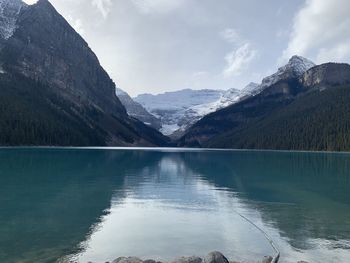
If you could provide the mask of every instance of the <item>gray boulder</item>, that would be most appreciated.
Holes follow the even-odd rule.
[[[139,258],[135,257],[120,257],[111,262],[114,263],[140,263],[144,262]]]
[[[229,263],[228,259],[221,253],[217,251],[215,251],[210,253],[204,258],[204,262],[202,263]]]
[[[172,263],[202,263],[203,259],[195,256],[190,256],[192,257],[182,257],[174,260]]]
[[[273,259],[271,256],[265,256],[263,260],[262,259],[262,263],[271,263]]]

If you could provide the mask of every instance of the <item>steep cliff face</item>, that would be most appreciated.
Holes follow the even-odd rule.
[[[85,100],[97,107],[109,112],[125,114],[125,110],[114,94],[114,84],[107,74],[100,65],[96,56],[85,42],[47,0],[40,0],[37,4],[29,6],[22,10],[17,22],[17,28],[12,37],[8,40],[4,49],[2,60],[4,70],[19,72],[27,77],[47,83],[58,88],[58,92],[67,96],[67,98],[78,104]]]
[[[116,94],[119,99],[123,105],[126,109],[129,115],[135,118],[152,127],[158,131],[161,127],[161,121],[153,115],[148,112],[142,105],[132,99],[129,95],[129,94],[122,90],[118,88],[116,90]]]
[[[4,85],[9,84],[9,78],[16,82],[16,75],[35,82],[30,82],[32,87],[36,82],[45,88],[41,90],[51,98],[58,98],[58,100],[48,100],[46,112],[58,111],[69,119],[74,115],[75,127],[83,126],[90,127],[89,135],[95,131],[98,138],[90,142],[86,140],[86,145],[98,143],[104,145],[162,145],[168,140],[158,132],[127,115],[126,110],[115,94],[115,85],[100,64],[96,56],[84,40],[55,9],[47,0],[40,0],[35,4],[21,8],[16,17],[15,29],[10,37],[4,40],[0,55],[1,71],[11,77],[6,78]],[[38,97],[33,87],[32,101]],[[55,140],[55,144],[60,144],[60,140]],[[66,140],[73,144],[78,144],[71,140]],[[11,5],[5,5],[6,11]],[[3,139],[2,144],[6,144],[6,139]],[[14,96],[17,100],[22,97]],[[24,83],[23,78],[19,83]],[[79,133],[85,133],[81,129]],[[34,144],[40,144],[37,140]],[[9,2],[11,0],[1,0]],[[22,102],[27,105],[26,101]],[[44,140],[42,143],[47,144]]]
[[[347,64],[331,63],[327,63],[314,67],[306,72],[301,78],[302,84],[306,87],[314,87],[316,86],[321,88],[334,85],[342,85],[350,83],[350,66]]]

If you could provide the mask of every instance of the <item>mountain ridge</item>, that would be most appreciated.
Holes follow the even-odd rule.
[[[266,88],[259,94],[248,98],[238,103],[208,115],[194,125],[179,141],[179,146],[192,146],[230,148],[304,150],[350,150],[350,142],[347,135],[350,127],[347,115],[350,98],[346,93],[350,88],[350,65],[346,64],[327,63],[309,68],[302,76],[283,79],[276,83]],[[324,114],[327,121],[322,121],[322,114]]]

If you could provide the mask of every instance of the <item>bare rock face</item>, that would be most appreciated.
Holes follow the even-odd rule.
[[[340,85],[349,84],[350,82],[350,65],[346,64],[332,63],[327,63],[314,67],[306,72],[301,79],[302,84],[307,88],[314,87],[320,87],[320,88],[328,86]]]

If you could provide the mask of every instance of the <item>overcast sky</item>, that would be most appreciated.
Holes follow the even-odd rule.
[[[251,81],[260,82],[263,77],[273,72],[290,57],[295,54],[302,55],[318,63],[331,61],[350,62],[350,0],[180,0],[50,0],[57,9],[86,40],[99,58],[101,63],[119,87],[123,89],[133,96],[142,93],[158,93],[186,88],[199,89],[207,88],[216,89],[242,88]],[[26,0],[27,3],[35,0]]]

